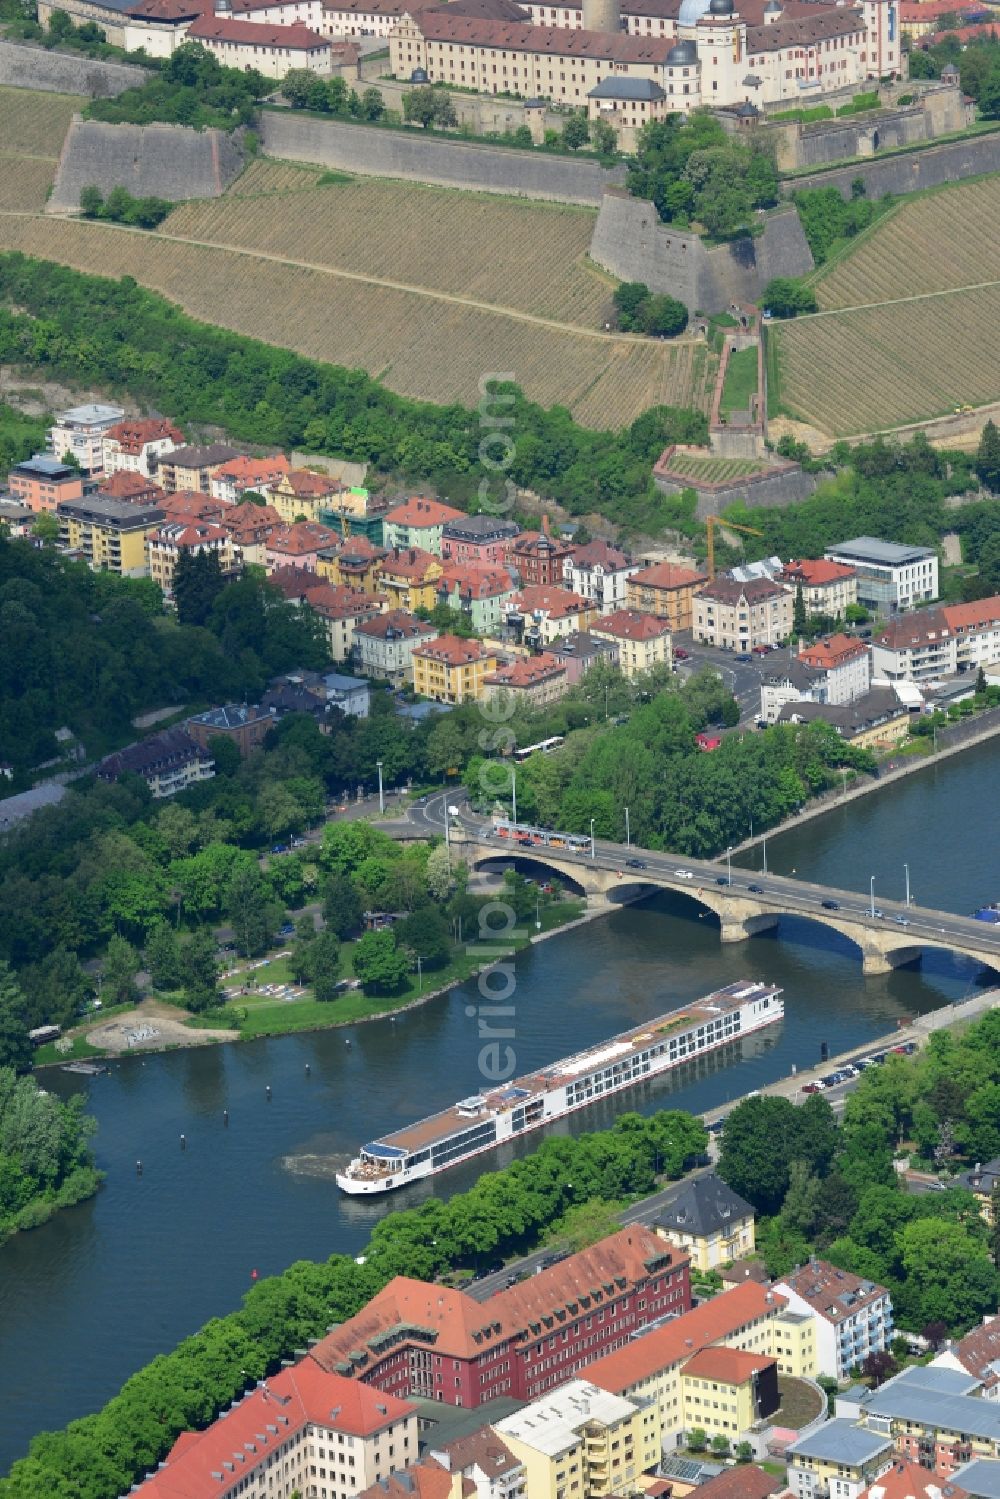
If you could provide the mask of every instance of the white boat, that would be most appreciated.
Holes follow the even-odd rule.
[[[588,1049],[525,1076],[465,1098],[448,1109],[367,1144],[336,1179],[341,1190],[352,1195],[371,1195],[390,1191],[428,1177],[557,1120],[570,1113],[780,1020],[785,1012],[779,987],[741,980]]]

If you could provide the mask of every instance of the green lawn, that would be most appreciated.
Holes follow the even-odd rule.
[[[751,399],[757,392],[757,370],[758,358],[756,344],[730,355],[727,367],[720,408],[721,416],[748,411]]]

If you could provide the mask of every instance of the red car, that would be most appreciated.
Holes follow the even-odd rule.
[[[805,1094],[816,1094],[823,1091],[817,1083],[813,1082],[803,1086],[802,1091]]]
[[[684,649],[680,647],[676,647],[673,652],[674,659],[685,660],[689,659],[689,653]]]

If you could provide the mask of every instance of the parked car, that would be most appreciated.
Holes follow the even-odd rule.
[[[823,1091],[823,1086],[821,1083],[813,1081],[803,1086],[802,1091],[805,1094],[816,1094]]]
[[[836,910],[841,909],[838,901],[831,899],[825,899],[821,902],[823,909]]]
[[[287,845],[279,843],[272,846],[271,853],[275,855],[279,855],[287,853],[289,850]]]
[[[753,660],[752,654],[744,652],[742,653],[737,653],[735,657],[735,661],[745,664],[752,664]]]
[[[757,644],[752,649],[753,654],[761,655],[769,653],[772,648],[769,644]]]
[[[295,929],[294,924],[287,922],[281,925],[278,931],[278,937],[289,937],[294,935]]]
[[[685,660],[689,659],[689,653],[683,647],[676,647],[673,651],[674,658],[680,660]]]

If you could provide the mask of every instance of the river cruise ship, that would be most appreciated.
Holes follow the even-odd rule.
[[[780,988],[742,980],[525,1076],[465,1098],[448,1109],[367,1144],[335,1181],[346,1194],[367,1195],[386,1192],[431,1176],[561,1118],[574,1111],[673,1068],[686,1061],[780,1020],[784,1010]]]

